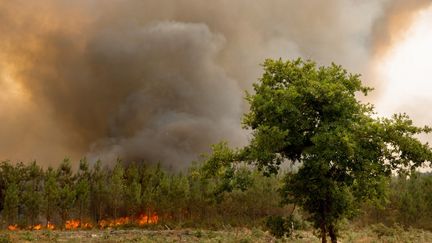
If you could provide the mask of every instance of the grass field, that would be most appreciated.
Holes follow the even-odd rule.
[[[200,230],[194,229],[172,230],[164,230],[158,231],[138,229],[115,229],[79,231],[49,231],[45,230],[37,231],[0,231],[0,243],[7,242],[234,242],[243,243],[254,242],[321,242],[311,231],[296,231],[293,236],[288,238],[276,239],[267,232],[257,229],[234,228],[220,231]],[[346,230],[341,233],[340,238],[340,242],[361,242],[365,243],[372,242],[432,242],[432,232],[412,229],[408,230],[404,230],[400,228],[388,228],[382,225],[379,225],[360,230]]]

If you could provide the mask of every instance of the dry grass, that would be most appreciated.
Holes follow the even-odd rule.
[[[164,230],[158,231],[154,230],[132,229],[73,231],[15,231],[17,232],[3,231],[0,232],[0,243],[7,242],[229,242],[237,243],[260,242],[321,242],[311,231],[296,231],[291,238],[276,239],[267,232],[258,229],[234,228],[221,231],[200,230],[196,229],[168,230]],[[432,242],[432,232],[414,229],[404,230],[398,227],[393,228],[389,228],[382,225],[376,225],[365,229],[357,230],[346,230],[341,233],[340,242],[360,242],[364,243],[381,242]]]

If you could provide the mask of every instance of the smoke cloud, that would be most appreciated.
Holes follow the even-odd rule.
[[[418,11],[426,8],[432,4],[431,0],[413,0],[409,1],[403,0],[393,0],[387,2],[384,6],[383,14],[378,20],[375,25],[373,34],[374,50],[375,56],[381,57],[401,39],[411,24]]]
[[[45,0],[35,1],[18,0],[0,2],[0,87],[3,92],[0,101],[0,159],[25,160],[35,159],[46,164],[54,164],[65,156],[75,159],[85,156],[109,162],[119,157],[126,160],[157,162],[176,168],[183,168],[202,153],[208,151],[209,145],[224,139],[237,147],[247,142],[248,133],[241,129],[240,121],[242,114],[247,108],[243,100],[243,90],[250,89],[261,73],[260,63],[266,58],[290,58],[301,57],[315,59],[319,64],[340,63],[352,72],[368,74],[370,62],[376,49],[389,44],[390,34],[406,26],[399,23],[414,11],[422,7],[426,1],[352,0],[307,1],[259,0],[218,1],[184,0],[119,0],[89,1]],[[401,5],[408,3],[409,9]]]

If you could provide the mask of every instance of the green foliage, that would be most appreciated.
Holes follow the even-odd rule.
[[[218,202],[222,201],[224,193],[233,191],[234,190],[239,190],[244,191],[253,184],[250,170],[244,167],[244,164],[234,164],[240,156],[236,151],[231,150],[226,142],[222,142],[212,146],[212,152],[211,156],[204,156],[205,162],[200,173],[203,178],[212,179],[213,182],[212,189],[213,198]]]
[[[91,173],[90,189],[91,191],[91,210],[93,214],[93,219],[97,222],[103,219],[104,212],[107,205],[108,194],[107,179],[107,174],[102,168],[101,162],[99,159],[95,164]]]
[[[57,183],[56,176],[54,170],[50,167],[49,167],[45,174],[44,183],[44,210],[47,223],[52,222],[53,214],[54,210],[56,210],[57,201],[59,200],[59,186]]]
[[[90,165],[85,158],[80,160],[76,172],[72,168],[73,162],[66,158],[57,168],[48,167],[45,171],[34,162],[27,165],[22,163],[14,164],[3,162],[0,166],[0,181],[4,186],[3,194],[4,198],[0,200],[0,204],[5,205],[2,215],[7,224],[17,224],[21,227],[27,227],[31,225],[51,223],[62,229],[66,220],[77,219],[97,225],[100,220],[126,216],[133,217],[144,214],[151,215],[157,212],[161,223],[170,227],[198,227],[221,228],[230,226],[261,225],[262,219],[270,213],[274,215],[285,214],[279,203],[280,199],[277,190],[280,181],[276,176],[264,177],[251,166],[241,165],[220,167],[215,175],[209,175],[206,164],[195,164],[188,172],[177,173],[166,170],[159,165],[153,166],[136,163],[125,164],[120,161],[114,162],[112,167],[102,165],[100,161]],[[226,184],[230,190],[221,190]]]
[[[30,220],[29,224],[34,225],[35,222],[42,209],[42,205],[43,197],[42,192],[43,172],[41,168],[37,165],[34,160],[26,169],[27,174],[23,175],[27,178],[22,182],[22,203],[24,207],[26,218]]]
[[[269,230],[271,234],[278,238],[280,238],[286,235],[290,230],[290,229],[286,221],[283,217],[279,216],[269,216],[266,221],[266,226]]]
[[[60,165],[57,170],[56,181],[59,185],[58,192],[57,197],[58,195],[57,205],[56,205],[59,210],[60,216],[62,220],[62,226],[69,217],[70,210],[71,210],[75,203],[76,197],[76,190],[74,184],[75,184],[74,179],[72,172],[71,163],[69,159],[65,159]]]
[[[140,207],[141,209],[142,199],[142,186],[140,182],[140,177],[138,169],[136,164],[132,164],[127,167],[126,172],[126,186],[124,194],[126,206],[129,210],[129,214],[132,215],[139,213]]]
[[[409,176],[411,177],[403,176],[394,177],[387,192],[388,198],[385,204],[376,207],[375,205],[367,204],[362,208],[363,214],[356,220],[358,224],[363,225],[377,224],[381,223],[390,227],[396,224],[406,227],[413,227],[431,230],[432,207],[432,175],[429,173],[416,173]]]
[[[113,169],[109,182],[109,190],[108,188],[112,209],[113,207],[113,212],[114,218],[117,218],[117,214],[118,210],[122,205],[123,195],[121,194],[125,191],[124,186],[125,188],[124,173],[124,169],[122,165],[120,160],[117,160],[117,161]]]
[[[3,216],[7,219],[8,224],[15,224],[17,220],[18,215],[19,199],[19,194],[18,187],[15,182],[14,184],[13,182],[8,185],[8,186],[5,193],[4,206],[3,213],[2,211]]]
[[[85,158],[81,160],[80,161],[79,168],[78,172],[76,176],[76,186],[75,184],[76,192],[76,203],[78,208],[79,214],[78,216],[81,222],[83,221],[84,215],[88,212],[90,204],[90,176],[89,165],[86,159]]]
[[[331,235],[332,241],[336,241],[337,224],[341,219],[354,216],[360,207],[359,202],[366,200],[376,200],[384,195],[384,189],[393,170],[408,173],[425,162],[432,160],[432,152],[429,146],[420,142],[415,135],[432,131],[429,127],[416,127],[406,114],[395,115],[391,118],[376,118],[372,105],[361,103],[358,99],[359,94],[366,95],[371,89],[362,85],[358,75],[350,74],[340,66],[333,64],[327,67],[317,67],[314,62],[298,59],[293,61],[269,60],[264,63],[264,74],[258,83],[254,84],[254,94],[246,94],[251,109],[244,117],[243,126],[252,131],[252,138],[249,145],[240,150],[231,150],[223,143],[213,147],[213,155],[208,158],[209,171],[216,172],[224,168],[234,168],[230,163],[242,161],[255,164],[267,174],[277,173],[282,162],[287,161],[299,164],[296,173],[288,173],[284,180],[284,186],[281,191],[285,203],[294,203],[306,210],[317,228],[321,230],[323,241],[327,232]]]
[[[1,234],[0,237],[0,243],[10,243],[13,241],[9,238],[11,237],[7,234]]]
[[[271,216],[267,217],[265,224],[266,226],[269,230],[271,234],[278,238],[285,237],[283,236],[290,237],[291,237],[294,231],[294,230],[298,230],[300,229],[304,230],[308,228],[306,223],[301,217],[301,216],[296,213],[295,212],[295,207],[291,214],[285,217],[279,216],[281,215]]]

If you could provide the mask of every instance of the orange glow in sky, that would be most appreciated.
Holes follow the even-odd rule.
[[[422,123],[430,123],[432,116],[428,114],[432,105],[432,6],[419,12],[412,25],[405,34],[402,40],[392,48],[382,60],[377,68],[381,80],[387,82],[381,97],[377,103],[377,110],[380,115],[388,116],[394,113],[398,113],[415,109],[416,113],[410,114],[414,120],[418,120]]]

